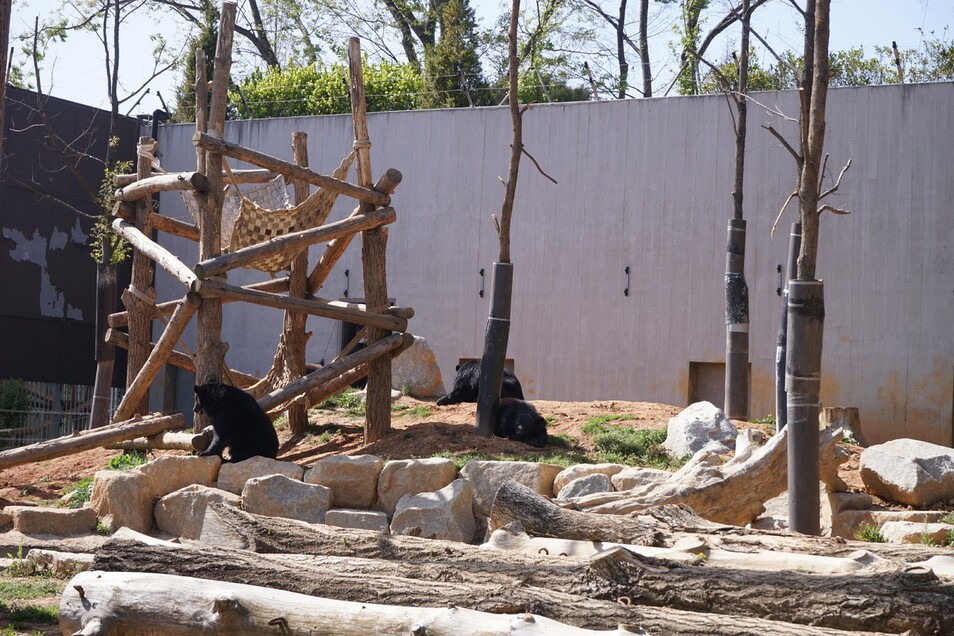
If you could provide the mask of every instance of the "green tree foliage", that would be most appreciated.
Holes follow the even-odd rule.
[[[831,52],[829,56],[831,70],[829,86],[836,87],[878,85],[903,83],[917,83],[954,80],[954,41],[947,38],[946,32],[939,37],[925,38],[920,49],[900,49],[897,56],[891,46],[874,46],[874,55],[866,55],[863,47]],[[750,54],[749,91],[793,90],[797,88],[797,79],[802,71],[802,59],[792,51],[785,51],[780,54],[781,60],[763,67],[759,62],[754,49]],[[738,75],[734,55],[724,59],[715,66],[718,72],[708,68],[703,72],[699,87],[699,93],[721,93],[726,80],[732,89],[736,86]]]
[[[240,84],[240,92],[244,103],[236,91],[230,93],[231,106],[253,118],[284,117],[344,113],[350,112],[351,107],[348,92],[348,69],[342,63],[322,68],[312,66],[278,69],[256,70]],[[365,94],[368,112],[420,108],[419,97],[423,90],[423,81],[411,65],[381,62],[364,65]]]
[[[27,413],[32,403],[29,392],[22,380],[16,379],[7,379],[0,382],[0,429],[6,429],[18,427],[25,421]]]
[[[492,97],[488,91],[477,50],[478,40],[475,15],[467,0],[449,0],[438,7],[440,36],[434,44],[425,47],[424,68],[426,94],[421,101],[426,108],[455,107],[474,105],[486,105],[492,103]]]

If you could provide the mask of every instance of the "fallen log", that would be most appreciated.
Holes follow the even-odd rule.
[[[169,450],[201,451],[206,449],[211,442],[212,428],[208,427],[198,434],[182,432],[165,432],[145,437],[141,437],[105,446],[109,449],[126,450],[152,450],[156,449]]]
[[[916,634],[954,634],[954,585],[941,583],[930,569],[918,567],[905,571],[867,576],[855,575],[819,575],[796,572],[764,572],[683,565],[673,561],[640,556],[620,547],[599,554],[590,561],[594,576],[587,587],[589,597],[607,599],[629,598],[633,603],[670,607],[691,611],[715,611],[757,617],[770,617],[774,620],[839,629],[899,633],[910,631]]]
[[[700,464],[693,470],[678,473],[666,481],[622,492],[597,493],[573,499],[574,503],[587,512],[611,514],[625,514],[664,504],[686,504],[700,516],[714,522],[743,526],[753,521],[765,510],[763,503],[785,491],[787,487],[787,429],[783,429],[769,440],[764,446],[744,454],[740,461],[731,460],[719,468]],[[819,432],[820,446],[821,479],[835,490],[843,490],[845,485],[837,476],[837,465],[844,461],[843,452],[836,446],[841,437],[836,431],[824,430]]]
[[[435,608],[414,608],[333,600],[236,583],[216,582],[163,574],[88,571],[78,574],[67,584],[60,601],[60,630],[75,636],[144,633],[167,634],[268,634],[365,636],[369,634],[427,634],[432,636],[525,635],[547,633],[555,636],[646,633],[641,631],[617,629],[611,632],[584,630],[532,615],[513,616],[488,614],[455,607]]]
[[[662,534],[659,526],[627,516],[601,516],[563,509],[516,481],[508,480],[498,490],[492,505],[490,520],[490,529],[496,529],[518,521],[529,535],[569,539],[610,541],[638,545],[662,545]]]
[[[756,618],[718,616],[696,612],[684,612],[591,599],[566,592],[589,569],[585,560],[551,559],[541,565],[507,563],[505,556],[498,564],[450,560],[437,562],[399,561],[291,554],[264,554],[202,546],[200,550],[173,544],[145,546],[138,542],[111,540],[96,552],[92,569],[108,572],[151,572],[254,585],[314,596],[365,603],[380,603],[410,606],[451,605],[484,612],[513,614],[528,612],[571,625],[591,629],[611,629],[620,623],[637,624],[655,634],[767,634],[799,636],[848,633],[844,631],[793,625]]]
[[[151,435],[167,430],[185,427],[184,416],[180,413],[165,415],[156,413],[137,419],[111,424],[91,430],[84,431],[18,448],[0,452],[0,469],[64,456],[114,443],[122,440]]]

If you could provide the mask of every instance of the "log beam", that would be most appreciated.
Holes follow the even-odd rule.
[[[111,424],[92,430],[84,431],[18,448],[0,452],[0,469],[61,457],[124,440],[156,434],[166,430],[181,428],[185,425],[184,415],[178,413],[170,415],[152,414],[140,419]]]
[[[268,170],[260,169],[239,169],[231,171],[234,177],[236,182],[241,184],[258,183],[266,183],[274,179],[279,174]],[[119,188],[126,188],[137,181],[137,175],[133,174],[124,174],[122,175],[114,175],[113,180],[114,187]],[[196,172],[178,172],[176,173],[169,173],[165,176],[175,177],[179,179],[188,180]],[[207,180],[203,171],[199,169],[198,173]],[[227,175],[222,174],[223,178]]]
[[[163,231],[169,234],[189,239],[194,241],[198,241],[200,236],[198,227],[196,225],[168,217],[155,212],[148,212],[147,218],[153,229]],[[135,220],[135,209],[127,203],[123,202],[117,202],[114,207],[112,212],[113,216],[132,222]]]
[[[239,249],[198,263],[193,270],[198,278],[208,278],[238,267],[254,267],[255,263],[281,252],[296,252],[315,244],[392,223],[396,220],[396,213],[392,207],[378,209],[369,214],[358,217],[345,219],[318,227],[282,235],[252,246]]]
[[[193,137],[193,144],[211,153],[223,154],[236,159],[241,160],[284,175],[291,179],[301,180],[329,191],[344,195],[379,206],[386,206],[390,204],[390,197],[366,187],[361,187],[333,177],[317,173],[311,170],[246,147],[196,131]]]
[[[107,445],[106,449],[127,450],[153,450],[157,449],[168,450],[181,450],[193,452],[198,452],[206,449],[211,442],[212,432],[211,427],[198,434],[181,432],[165,432],[145,437],[140,437],[113,444]]]
[[[123,238],[129,242],[140,252],[154,261],[188,288],[192,285],[196,278],[195,274],[174,255],[170,252],[150,239],[142,232],[133,225],[121,219],[115,219],[112,224],[113,229]]]
[[[238,300],[285,310],[298,311],[312,315],[351,322],[362,325],[371,325],[387,330],[403,332],[407,327],[407,320],[384,313],[372,313],[324,302],[290,297],[227,284],[216,280],[198,279],[193,283],[193,290],[204,298],[217,298]]]
[[[208,187],[208,180],[205,175],[199,172],[174,173],[150,176],[136,181],[128,186],[122,187],[115,191],[114,198],[119,201],[134,201],[159,192],[192,190],[193,191],[205,191]]]

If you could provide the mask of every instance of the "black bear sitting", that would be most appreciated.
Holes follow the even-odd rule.
[[[437,400],[436,405],[446,405],[464,402],[477,402],[478,398],[481,360],[471,360],[457,367],[457,374],[455,378],[453,388],[451,392]],[[511,398],[524,399],[521,384],[514,374],[508,370],[504,369],[500,398]]]
[[[194,411],[200,414],[206,414],[212,419],[213,437],[209,447],[197,454],[201,456],[217,455],[221,457],[225,448],[229,448],[230,462],[240,462],[255,456],[276,458],[279,446],[278,437],[270,419],[258,404],[254,397],[241,389],[217,382],[211,382],[198,386],[193,386],[196,397]]]
[[[521,399],[509,398],[502,398],[499,403],[494,432],[496,436],[526,443],[536,447],[544,447],[547,442],[546,420],[541,416],[530,403]]]

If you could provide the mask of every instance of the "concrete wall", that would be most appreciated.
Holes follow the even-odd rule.
[[[546,180],[526,157],[522,160],[512,230],[515,284],[509,353],[529,399],[658,401],[687,405],[692,380],[690,362],[704,374],[720,373],[724,357],[723,279],[727,220],[731,216],[734,139],[725,98],[708,96],[533,106],[524,117],[524,146],[559,184]],[[826,313],[822,398],[826,406],[859,406],[865,435],[873,442],[905,436],[951,445],[954,386],[954,218],[949,209],[954,193],[950,160],[954,139],[954,83],[837,89],[830,92],[828,114],[829,179],[850,159],[852,164],[830,205],[851,210],[851,216],[822,216],[817,276],[825,281]],[[507,175],[511,121],[506,107],[370,114],[374,176],[393,166],[405,176],[392,201],[399,214],[388,243],[389,291],[398,304],[416,309],[409,330],[428,339],[449,387],[459,358],[480,357],[498,241],[489,216],[500,213],[504,189],[498,177]],[[750,290],[752,417],[773,412],[775,337],[781,310],[776,265],[785,262],[789,225],[797,218],[796,205],[789,205],[772,237],[772,224],[794,184],[794,159],[761,125],[772,125],[795,145],[795,124],[756,106],[750,110],[745,197],[748,238],[746,271]],[[287,159],[292,131],[308,132],[312,167],[329,174],[352,144],[350,116],[229,122],[227,139]],[[261,375],[269,368],[281,325],[280,311],[226,305],[224,338],[230,345],[227,362],[242,371]],[[162,165],[168,170],[195,169],[191,126],[164,126],[160,131]],[[360,250],[356,243],[333,271],[320,295],[326,298],[362,297]],[[312,317],[308,360],[332,359],[338,348],[338,325]],[[793,116],[798,113],[794,93],[762,93],[758,102]],[[163,236],[162,241],[193,264],[196,251],[187,241]],[[159,275],[160,300],[181,296],[181,285]],[[187,217],[176,194],[163,194],[163,213]],[[263,274],[242,271],[230,275],[230,283],[262,280]],[[355,202],[340,199],[331,220],[348,215]],[[487,272],[482,298],[479,270]],[[626,266],[631,270],[626,296]]]

